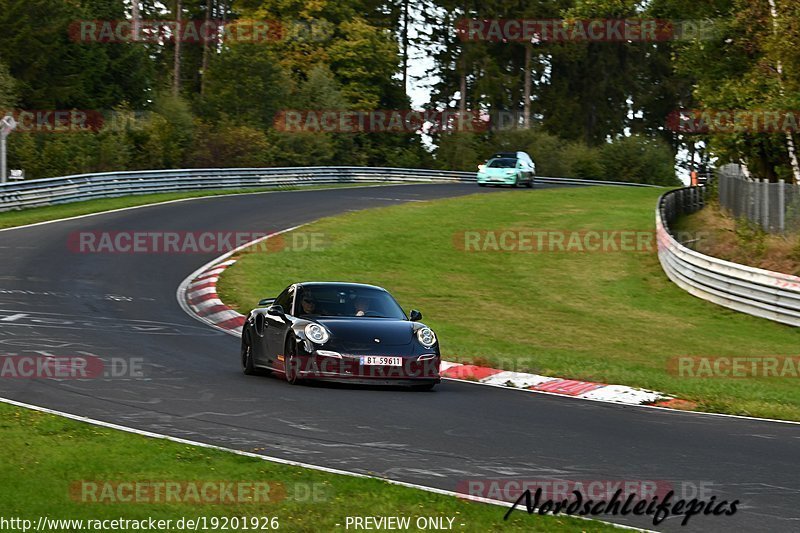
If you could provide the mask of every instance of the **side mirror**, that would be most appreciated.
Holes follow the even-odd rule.
[[[271,305],[266,309],[266,313],[274,316],[278,316],[282,318],[285,317],[285,313],[281,305]]]
[[[275,298],[266,298],[259,300],[258,305],[260,307],[267,307],[273,304],[275,300]]]
[[[422,320],[422,314],[420,311],[412,309],[410,312],[409,317],[410,321],[414,322]]]

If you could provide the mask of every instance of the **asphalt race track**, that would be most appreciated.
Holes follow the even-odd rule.
[[[615,405],[447,381],[431,393],[316,386],[291,386],[276,378],[244,376],[240,371],[238,339],[205,326],[183,312],[175,299],[176,288],[187,275],[219,254],[80,254],[68,251],[68,235],[78,231],[273,231],[349,210],[474,193],[492,194],[473,185],[406,185],[383,188],[354,188],[220,197],[161,205],[0,232],[0,355],[97,355],[107,360],[141,358],[144,377],[77,380],[0,379],[1,397],[137,428],[313,464],[455,490],[459,481],[484,478],[595,480],[655,480],[677,487],[689,484],[710,490],[720,500],[740,500],[739,511],[733,517],[695,516],[684,529],[674,517],[655,528],[648,517],[601,517],[650,529],[678,531],[796,531],[800,525],[800,426]],[[538,194],[536,189],[515,191],[519,194]],[[498,508],[498,523],[506,510]]]

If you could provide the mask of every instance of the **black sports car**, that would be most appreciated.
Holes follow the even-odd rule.
[[[420,322],[422,314],[413,309],[408,317],[393,297],[383,288],[366,284],[323,282],[307,282],[290,285],[276,298],[263,299],[248,315],[242,331],[241,358],[244,374],[253,374],[263,371],[280,373],[292,384],[305,378],[363,384],[409,385],[413,388],[431,390],[440,380],[439,370],[440,356],[438,340],[432,330]]]

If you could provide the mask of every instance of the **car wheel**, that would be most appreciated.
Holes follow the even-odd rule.
[[[526,182],[526,187],[529,188],[533,188],[534,184],[534,181],[532,177],[531,177],[527,183]]]
[[[512,187],[514,188],[518,188],[519,186],[519,176],[518,174],[515,178],[515,179],[514,183]]]
[[[288,383],[293,385],[298,383],[299,380],[298,375],[298,369],[296,343],[292,339],[287,340],[284,352],[284,372],[285,378]]]
[[[487,185],[484,183],[479,183],[477,184],[481,187],[485,187]]]
[[[241,352],[241,360],[243,372],[246,375],[255,375],[257,372],[253,361],[252,344],[249,331],[244,334],[242,339]]]
[[[435,383],[431,383],[431,384],[420,385],[416,385],[412,386],[412,389],[416,391],[429,391],[433,390],[436,385]]]

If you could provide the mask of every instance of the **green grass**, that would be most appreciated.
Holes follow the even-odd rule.
[[[716,412],[800,420],[800,389],[797,378],[682,379],[668,371],[668,361],[675,356],[731,356],[798,355],[800,330],[737,313],[693,297],[667,280],[654,252],[537,252],[465,252],[454,245],[454,235],[466,230],[541,229],[558,230],[653,230],[657,189],[590,188],[503,192],[361,211],[319,221],[298,231],[323,233],[327,246],[321,251],[248,252],[224,274],[219,286],[223,299],[245,313],[262,297],[274,296],[289,283],[302,280],[343,280],[373,283],[388,288],[406,309],[418,307],[438,334],[445,360],[486,362],[507,369],[654,389],[698,403],[698,409]]]
[[[76,202],[0,213],[0,229],[77,216],[130,207],[159,203],[174,200],[210,196],[216,196],[249,193],[257,193],[344,187],[353,187],[377,184],[365,183],[355,183],[351,184],[335,184],[315,186],[280,186],[268,189],[263,188],[228,190],[214,190],[136,195]]]
[[[605,524],[565,517],[552,517],[515,513],[506,523],[502,520],[507,508],[485,505],[390,484],[380,480],[349,477],[272,463],[258,459],[120,432],[0,403],[0,503],[3,518],[18,517],[36,522],[39,516],[68,519],[178,519],[182,517],[278,517],[281,531],[345,531],[345,516],[434,516],[455,517],[455,531],[477,532],[492,531],[609,531],[614,528]],[[71,486],[82,481],[118,482],[205,481],[278,483],[284,491],[271,484],[271,494],[284,492],[287,498],[269,502],[228,504],[168,503],[94,503],[81,501],[80,494],[71,495]],[[302,498],[305,492],[296,487],[316,487],[316,498]]]

